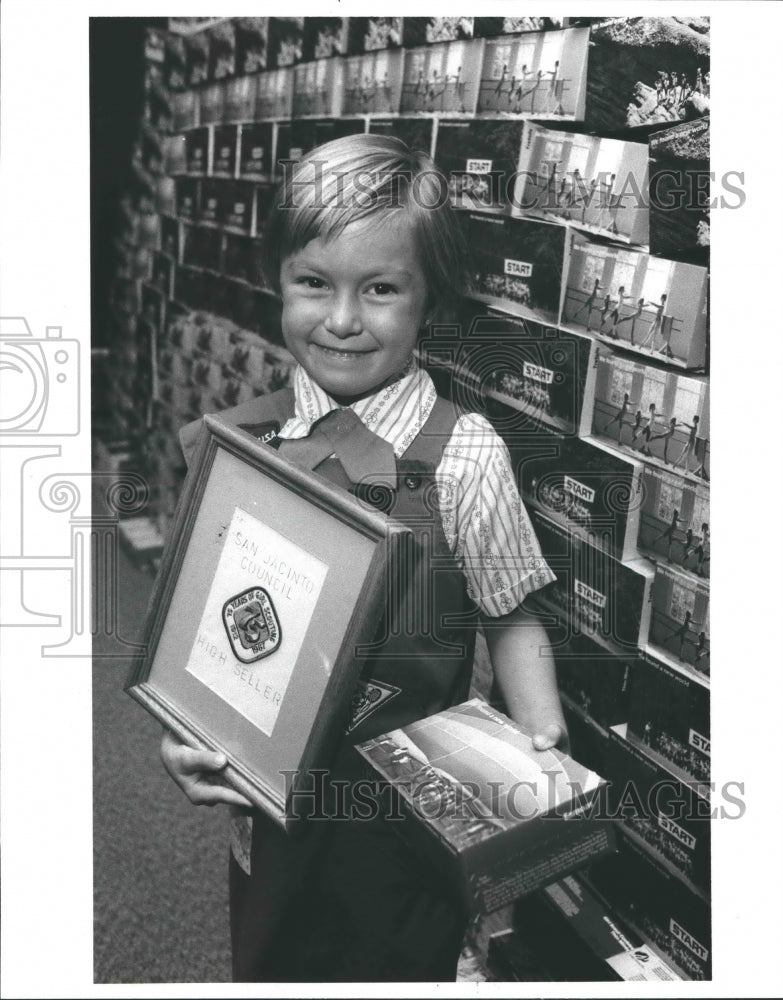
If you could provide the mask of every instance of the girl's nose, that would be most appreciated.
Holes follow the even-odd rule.
[[[352,294],[345,293],[336,296],[332,299],[325,323],[326,329],[337,337],[345,337],[360,333],[362,328],[358,303]]]

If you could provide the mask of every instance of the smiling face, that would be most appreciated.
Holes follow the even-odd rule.
[[[412,355],[428,301],[428,291],[412,222],[402,213],[352,222],[337,236],[326,241],[320,236],[282,261],[280,279],[283,304],[282,329],[286,345],[305,371],[328,393],[344,405],[372,393],[401,374]]]

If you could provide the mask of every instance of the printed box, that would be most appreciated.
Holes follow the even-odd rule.
[[[203,225],[210,225],[217,226],[220,222],[222,213],[220,204],[224,194],[227,182],[215,179],[201,181],[200,188],[200,199],[198,209],[198,221]]]
[[[165,49],[164,78],[168,89],[174,91],[182,91],[186,85],[186,75],[187,69],[185,40],[182,36],[167,32],[164,39]]]
[[[265,362],[263,392],[271,392],[291,384],[292,376],[296,363],[293,357],[285,348],[278,345],[268,345],[265,350]]]
[[[687,666],[703,676],[709,676],[710,670],[709,609],[709,582],[660,561],[656,566],[650,636],[650,644],[663,659],[677,666]]]
[[[648,186],[648,144],[553,130],[531,125],[525,135],[511,214],[528,216],[569,223],[574,227],[634,245],[646,246],[650,239],[650,216]]]
[[[601,345],[598,349],[594,389],[592,433],[607,440],[627,453],[643,458],[646,463],[665,469],[670,466],[672,471],[692,481],[709,481],[709,383],[704,377],[689,376],[624,357]]]
[[[474,36],[479,37],[494,37],[499,35],[518,34],[525,32],[539,32],[563,27],[563,18],[537,17],[475,17],[474,22]],[[570,21],[574,19],[564,19]]]
[[[655,254],[669,256],[687,251],[696,252],[706,264],[709,256],[710,228],[709,116],[693,122],[685,122],[653,133],[649,138],[650,250]],[[731,196],[741,195],[741,191],[734,186],[727,188]]]
[[[224,125],[214,128],[212,175],[231,178],[236,175],[237,149],[239,138],[239,131],[237,125]]]
[[[205,127],[192,130],[186,134],[186,154],[187,172],[192,175],[206,176],[210,169],[210,129]]]
[[[636,657],[612,655],[585,636],[575,635],[564,643],[553,646],[559,690],[574,704],[572,705],[604,730],[628,720],[629,691],[636,662]]]
[[[526,938],[532,935],[536,950],[548,959],[552,972],[551,980],[590,981],[670,982],[684,978],[662,959],[649,945],[638,931],[629,926],[589,888],[580,875],[566,877],[543,889],[533,900],[538,904],[535,910],[517,906],[515,921]],[[566,975],[562,977],[557,971],[565,967]],[[606,858],[607,866],[613,858]]]
[[[345,60],[343,79],[343,113],[347,115],[354,114],[396,114],[400,108],[403,80],[403,51],[380,50],[350,57]]]
[[[172,126],[175,131],[179,131],[194,128],[198,125],[198,120],[200,107],[198,91],[185,90],[184,91],[172,93],[171,98],[172,120]]]
[[[710,112],[709,90],[710,42],[708,17],[631,17],[613,19],[591,28],[585,116],[589,130],[601,133],[632,128],[660,128],[679,121],[694,119]]]
[[[263,262],[263,250],[261,241],[250,237],[234,235],[229,233],[226,237],[223,271],[227,276],[244,281],[255,286],[260,285]]]
[[[431,155],[432,149],[435,139],[435,122],[431,119],[417,119],[395,118],[388,119],[378,118],[371,118],[368,124],[370,133],[388,135],[401,139],[413,150],[420,150]]]
[[[163,172],[170,176],[187,173],[186,139],[184,135],[165,136],[162,142]]]
[[[246,76],[238,76],[226,82],[225,89],[225,100],[223,117],[224,121],[231,122],[249,121],[253,119],[255,114],[258,84],[257,76]]]
[[[708,898],[710,889],[710,805],[708,799],[699,794],[700,785],[680,782],[669,769],[660,767],[622,734],[626,726],[616,726],[610,729],[606,768],[610,778],[610,809],[620,811],[624,820],[623,828],[626,838],[631,841],[662,870],[674,875],[691,894],[704,899]]]
[[[341,59],[319,60],[297,65],[294,69],[293,116],[297,118],[304,117],[323,117],[330,116],[337,117],[342,113],[343,93],[343,80],[344,66]]]
[[[520,485],[526,503],[535,507],[580,538],[598,545],[622,561],[638,556],[636,545],[639,509],[643,500],[641,463],[624,457],[596,441],[565,437],[551,438],[537,449],[527,446],[519,455]]]
[[[460,405],[481,413],[490,408],[510,447],[516,440],[525,445],[532,436],[540,442],[542,426],[567,435],[576,435],[589,415],[583,401],[592,398],[591,380],[594,375],[593,359],[596,345],[590,338],[484,310],[474,305],[454,326],[433,327],[430,336],[420,342],[420,355],[426,364],[445,368],[449,373]]]
[[[267,367],[266,362],[266,347],[260,342],[248,344],[247,374],[244,379],[249,383],[255,395],[268,391],[266,376]]]
[[[290,67],[301,61],[302,56],[305,17],[276,18],[272,17],[270,21],[269,30],[269,56],[268,65],[273,68]]]
[[[146,98],[144,102],[143,121],[149,124],[151,128],[161,133],[170,132],[173,128],[173,110],[170,92],[164,89],[163,84],[157,79],[153,79],[147,82]]]
[[[156,28],[145,29],[144,50],[145,69],[148,79],[162,79],[164,75],[164,67],[166,55],[166,33]]]
[[[400,48],[402,44],[403,32],[403,17],[367,17],[365,18],[351,18],[351,27],[349,45],[352,53],[368,52]]]
[[[588,48],[590,32],[589,28],[570,28],[565,30],[535,32],[486,40],[477,109],[478,115],[523,117],[539,119],[575,120],[584,118]]]
[[[271,180],[273,175],[272,165],[273,147],[273,130],[274,126],[270,123],[256,123],[252,124],[243,124],[240,129],[239,176],[246,179]]]
[[[425,44],[473,39],[474,35],[474,17],[409,17],[404,19],[403,30],[403,44],[407,49]]]
[[[259,238],[263,238],[271,209],[273,200],[276,194],[276,188],[271,185],[258,184],[255,190],[255,220],[254,235]]]
[[[611,815],[623,820],[626,837],[639,845],[644,853],[653,859],[658,867],[678,878],[692,894],[706,899],[710,893],[711,811],[708,788],[699,782],[682,781],[671,768],[648,754],[644,746],[627,739],[627,728],[625,724],[611,727],[607,754],[608,806]]]
[[[297,161],[320,145],[333,139],[353,134],[363,134],[365,125],[363,119],[321,120],[300,119],[289,122],[279,122],[276,127],[276,143],[275,166],[277,178],[283,179],[283,161]]]
[[[199,93],[200,109],[199,124],[203,126],[223,121],[226,92],[226,86],[223,82],[211,84],[202,88]]]
[[[167,298],[171,298],[173,287],[173,277],[174,263],[172,259],[165,254],[158,251],[153,251],[152,256],[152,282],[162,293]]]
[[[251,346],[249,342],[249,337],[245,335],[233,338],[232,349],[228,358],[223,363],[223,372],[228,372],[246,381],[250,381],[251,365]],[[260,357],[261,364],[263,368],[263,351]]]
[[[164,154],[164,148],[169,137],[161,136],[155,129],[144,123],[140,133],[140,141],[133,156],[137,165],[144,168],[148,174],[158,176],[163,172]],[[136,160],[140,144],[141,161]]]
[[[159,370],[161,378],[175,384],[182,384],[186,385],[190,383],[191,375],[195,362],[194,358],[173,350],[161,354]]]
[[[223,181],[221,187],[221,192],[219,204],[219,222],[228,230],[249,235],[253,234],[255,201],[255,184],[243,181]]]
[[[603,24],[613,20],[613,18],[603,17],[583,17],[564,17],[562,26],[578,26],[582,27]]]
[[[244,331],[257,334],[270,341],[282,343],[280,319],[281,307],[279,300],[270,294],[241,282],[223,277],[217,290],[215,310],[219,315],[226,316]],[[244,379],[252,383],[247,370],[243,370],[241,374]],[[232,368],[232,374],[237,374],[236,370]]]
[[[223,234],[216,228],[204,226],[188,226],[184,227],[183,238],[183,251],[182,260],[185,265],[201,268],[217,272],[221,271]]]
[[[288,118],[292,115],[293,97],[293,85],[294,81],[293,70],[288,67],[260,73],[257,79],[257,85],[255,111],[253,117],[258,120],[281,118]]]
[[[195,87],[208,81],[209,67],[209,34],[203,30],[185,36],[186,64],[186,82],[189,87]]]
[[[238,75],[253,74],[267,68],[267,63],[269,28],[269,17],[241,17],[235,19],[236,51],[236,67]]]
[[[710,578],[710,535],[709,488],[691,479],[647,465],[643,474],[643,492],[638,545],[653,561],[665,560],[704,578]]]
[[[579,878],[609,906],[613,915],[622,919],[633,932],[639,934],[656,954],[663,957],[684,980],[706,981],[712,978],[710,908],[706,901],[688,892],[673,875],[660,869],[643,851],[640,846],[618,831],[618,853],[594,865],[588,873],[581,873]]]
[[[571,750],[574,756],[586,766],[602,774],[606,772],[606,756],[608,744],[608,730],[598,723],[563,691],[560,696],[570,740]]]
[[[231,338],[236,329],[235,325],[225,317],[201,314],[193,315],[188,314],[180,323],[179,344],[175,343],[172,336],[172,346],[176,347],[183,355],[193,358],[208,355],[221,362],[228,360],[231,354]]]
[[[206,284],[204,280],[204,272],[200,269],[183,265],[178,265],[175,271],[174,284],[174,300],[179,304],[193,310],[198,310],[206,307]]]
[[[708,276],[705,268],[669,260],[628,248],[600,243],[578,232],[569,235],[567,272],[560,324],[570,329],[587,330],[602,339],[642,355],[647,355],[674,367],[697,369],[705,367],[708,319],[707,295]]]
[[[519,219],[469,212],[460,215],[469,249],[473,297],[515,315],[555,325],[559,316],[565,249],[566,228],[530,219]]]
[[[484,40],[450,42],[405,50],[402,92],[400,111],[404,114],[428,114],[437,113],[474,115],[478,98],[480,71],[483,55]]]
[[[159,533],[155,524],[150,517],[143,516],[124,519],[119,522],[119,538],[124,548],[130,555],[136,565],[141,566],[162,554],[163,540]]]
[[[348,53],[349,31],[349,25],[350,19],[346,17],[307,17],[305,21],[303,47],[303,59],[307,61],[323,59]]]
[[[211,396],[211,405],[216,408],[221,409],[227,408],[241,404],[254,398],[256,394],[248,383],[238,378],[225,368],[223,384],[220,391]],[[198,417],[199,413],[194,414]],[[200,413],[204,412],[203,408]]]
[[[558,627],[555,635],[562,639],[581,633],[612,653],[628,655],[646,643],[650,626],[650,597],[654,573],[653,565],[642,559],[621,562],[599,548],[583,540],[533,508],[530,515],[544,557],[556,577],[555,582],[535,595],[535,602],[558,615]]]
[[[222,374],[223,366],[209,357],[203,357],[193,361],[189,372],[188,383],[192,388],[196,388],[204,394],[218,390],[222,384]]]
[[[395,827],[449,882],[471,909],[489,912],[612,850],[611,825],[589,814],[604,786],[602,778],[556,750],[534,751],[530,736],[507,718],[477,698],[356,746],[368,765],[368,773],[389,783],[406,819]]]
[[[150,333],[158,333],[165,329],[166,297],[160,289],[154,285],[146,282],[141,282],[141,316],[148,326]]]
[[[236,72],[236,35],[234,22],[230,19],[225,19],[208,29],[209,42],[209,80],[218,81],[234,76]]]
[[[513,194],[517,164],[519,160],[524,126],[523,122],[457,121],[440,120],[438,124],[435,154],[435,161],[448,179],[451,204],[458,208],[492,212],[505,212]]]
[[[145,308],[137,323],[136,340],[137,352],[133,372],[126,384],[137,411],[137,424],[147,430],[151,422],[152,402],[157,396],[159,379],[157,369],[157,343],[160,326],[158,320],[154,316],[155,308],[153,303],[152,308]],[[145,302],[149,306],[149,298]]]
[[[115,244],[121,264],[118,270],[118,275],[129,280],[149,277],[151,273],[151,250],[145,247],[137,247],[124,241],[117,240]]]
[[[667,665],[648,651],[635,662],[631,675],[627,736],[630,741],[644,747],[645,753],[674,773],[683,781],[710,782],[710,691],[706,683],[681,670]]]
[[[176,218],[171,218],[162,216],[160,226],[160,246],[162,251],[170,256],[173,260],[178,261],[180,256],[180,224]]]
[[[133,237],[137,242],[138,248],[154,248],[159,245],[160,233],[160,217],[157,211],[157,204],[151,209],[139,213],[137,227],[133,226]],[[150,187],[149,197],[154,203],[155,189]]]

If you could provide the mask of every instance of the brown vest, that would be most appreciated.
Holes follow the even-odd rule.
[[[397,462],[397,489],[372,485],[371,468],[359,484],[351,482],[336,457],[325,460],[314,471],[376,506],[411,530],[399,566],[404,579],[394,580],[386,610],[373,643],[361,652],[361,672],[345,727],[349,746],[440,711],[468,698],[475,640],[477,610],[467,596],[465,578],[450,551],[442,528],[435,477],[444,447],[449,440],[458,416],[451,403],[439,397],[424,427]],[[216,415],[221,420],[245,430],[274,447],[281,445],[276,433],[294,413],[294,395],[291,389],[284,389]],[[179,435],[186,458],[191,458],[201,425],[200,419],[184,427]]]

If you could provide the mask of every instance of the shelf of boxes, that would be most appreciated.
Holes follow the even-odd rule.
[[[175,433],[184,421],[286,384],[293,364],[279,333],[280,304],[263,279],[263,220],[284,162],[296,160],[327,140],[361,132],[395,135],[436,158],[470,246],[472,287],[452,326],[430,329],[417,351],[439,388],[490,419],[509,446],[520,489],[557,580],[534,600],[550,631],[575,753],[620,773],[626,765],[693,783],[709,779],[709,225],[704,213],[667,218],[648,198],[660,170],[675,163],[674,179],[704,167],[709,131],[709,34],[706,18],[269,18],[171,19],[169,31],[152,30],[147,39],[147,97],[119,239],[120,263],[115,289],[117,437],[133,448],[146,436],[146,462],[160,484],[151,517],[165,536],[183,472]],[[628,830],[629,843],[658,866],[658,878],[695,897],[698,917],[671,918],[679,936],[625,884],[623,898],[608,891],[625,863],[607,861],[598,881],[644,942],[687,977],[705,975],[708,837],[700,827],[698,864],[684,873],[672,859],[693,834],[644,824]],[[629,861],[627,869],[646,888],[648,875]],[[659,66],[662,44],[673,64]]]

